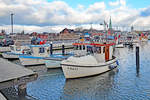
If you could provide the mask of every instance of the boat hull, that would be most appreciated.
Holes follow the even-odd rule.
[[[141,42],[147,42],[149,40],[147,39],[142,39]]]
[[[116,59],[112,60],[114,61],[109,61],[102,65],[96,66],[83,66],[73,65],[65,64],[61,64],[62,66],[63,71],[65,76],[65,78],[69,79],[70,78],[77,78],[91,76],[99,74],[104,73],[113,69],[117,67],[118,63]]]
[[[19,56],[19,59],[22,65],[25,66],[38,65],[40,65],[45,64],[45,60],[41,58],[42,59],[38,58],[39,59],[31,58],[20,58]]]
[[[19,57],[19,55],[6,53],[2,53],[3,58],[10,59],[18,59]]]
[[[6,52],[12,51],[10,49],[10,47],[0,47],[0,51],[1,53]]]
[[[124,48],[124,45],[122,44],[118,44],[114,46],[117,48]]]
[[[60,67],[61,61],[53,60],[46,60],[45,63],[46,67],[50,69],[51,68],[60,68],[61,66]]]

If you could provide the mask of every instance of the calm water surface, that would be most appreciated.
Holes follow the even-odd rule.
[[[36,81],[32,82],[27,85],[27,89],[28,95],[32,96],[38,100],[150,100],[150,43],[141,43],[140,46],[140,71],[138,74],[136,70],[135,47],[133,49],[128,47],[124,48],[116,49],[115,54],[118,57],[120,65],[119,68],[101,75],[91,77],[83,78],[78,79],[66,80],[61,69],[51,69],[47,70],[45,66],[41,66],[31,67],[29,68],[39,73],[39,77]]]

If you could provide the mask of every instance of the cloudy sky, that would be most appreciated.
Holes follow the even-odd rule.
[[[15,32],[18,32],[22,30],[25,30],[25,32],[34,32],[32,31],[39,32],[58,32],[65,27],[70,28],[74,28],[78,27],[89,28],[91,23],[92,23],[94,28],[100,28],[102,27],[98,24],[104,22],[104,20],[108,23],[111,15],[113,25],[116,26],[132,26],[130,25],[139,26],[149,26],[150,24],[150,1],[148,0],[0,0],[0,30],[4,29],[8,32],[10,32],[10,13],[14,13],[14,24],[15,24],[14,28]]]

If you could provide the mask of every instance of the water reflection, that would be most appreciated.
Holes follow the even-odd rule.
[[[63,94],[62,96],[63,100],[97,100],[101,99],[99,97],[104,100],[107,96],[111,90],[113,86],[115,86],[114,82],[114,78],[118,71],[117,67],[116,69],[113,70],[104,74],[103,74],[96,76],[84,78],[79,79],[67,80],[66,81],[64,88]]]

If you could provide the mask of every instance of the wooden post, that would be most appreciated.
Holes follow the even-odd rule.
[[[139,55],[139,48],[140,47],[136,46],[136,68],[137,72],[139,72],[140,64],[139,58],[140,60]]]
[[[52,56],[53,52],[53,44],[51,42],[50,47],[50,53]]]
[[[20,98],[24,98],[27,94],[26,89],[26,83],[19,85],[18,88],[18,94]]]
[[[66,54],[65,53],[65,47],[63,43],[62,45],[62,55]]]

